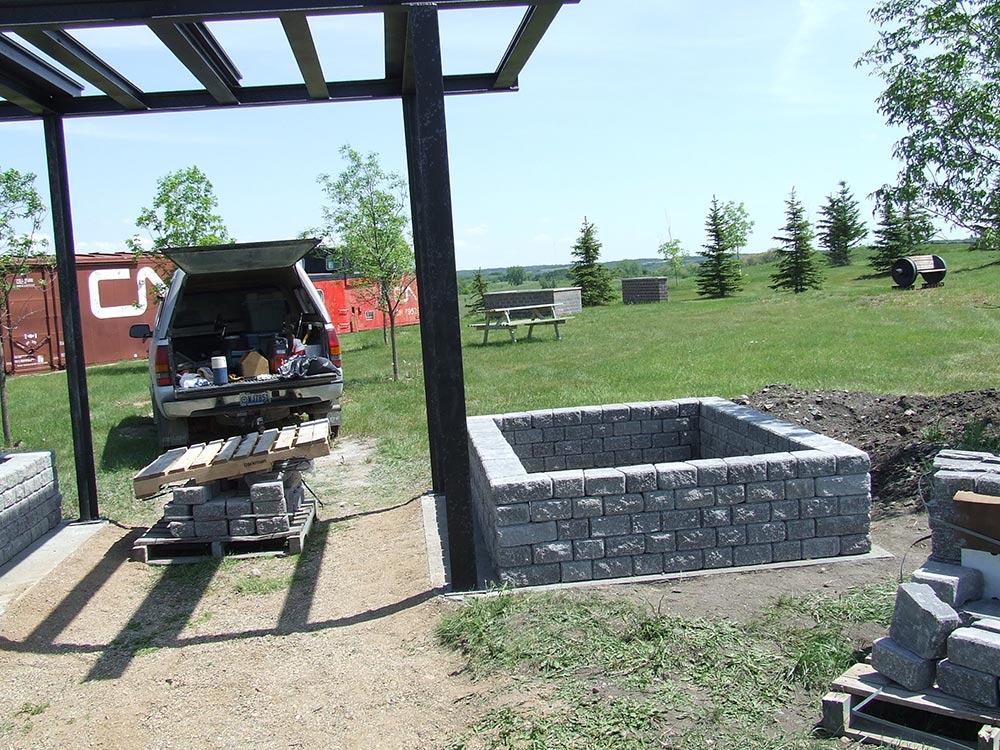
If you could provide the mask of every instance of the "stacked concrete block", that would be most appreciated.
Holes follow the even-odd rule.
[[[0,454],[0,565],[3,565],[58,525],[61,520],[61,498],[53,453],[48,451]]]
[[[899,587],[888,637],[874,642],[871,661],[876,670],[909,690],[925,691],[935,684],[942,692],[992,708],[1000,706],[998,679],[1000,675],[1000,620],[983,617],[977,611],[983,588],[982,573],[970,568],[929,560],[913,574],[913,581]]]
[[[956,527],[957,521],[953,501],[955,493],[962,490],[988,495],[1000,495],[1000,457],[990,453],[969,451],[945,450],[937,455],[933,463],[930,498],[927,504],[929,525],[932,533],[932,557],[943,562],[958,563],[961,559],[961,549],[966,546],[966,536]]]
[[[675,572],[859,554],[869,551],[870,478],[868,456],[855,448],[725,400],[708,398],[557,409],[468,419],[472,487],[475,509],[500,580],[513,586]]]
[[[668,300],[667,277],[638,277],[636,278],[622,279],[621,283],[623,304],[638,304],[664,302]]]
[[[284,533],[290,530],[290,518],[299,508],[304,498],[304,488],[299,470],[250,475],[240,480],[188,485],[174,489],[171,500],[164,506],[164,520],[171,535],[180,538],[249,537]]]
[[[545,304],[554,304],[557,314],[561,316],[577,313],[582,310],[581,287],[565,287],[561,288],[526,290],[511,290],[496,292],[489,292],[483,295],[484,304],[487,309]]]

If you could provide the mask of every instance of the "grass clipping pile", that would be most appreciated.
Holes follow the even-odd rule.
[[[934,456],[945,447],[1000,452],[1000,392],[994,389],[954,393],[940,396],[899,396],[835,390],[803,390],[792,385],[768,385],[749,396],[741,396],[735,401],[842,441],[867,452],[872,462],[873,518],[921,509],[920,479],[927,471]]]

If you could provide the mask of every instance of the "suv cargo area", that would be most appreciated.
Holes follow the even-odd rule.
[[[297,261],[317,244],[316,239],[166,250],[165,254],[179,266],[157,315],[154,331],[140,325],[131,333],[152,338],[149,354],[153,408],[162,447],[168,447],[291,421],[295,418],[328,418],[333,435],[339,429],[342,382],[339,342],[321,298]],[[225,361],[227,376],[218,366]]]

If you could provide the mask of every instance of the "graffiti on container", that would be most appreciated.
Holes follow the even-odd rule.
[[[100,282],[107,281],[128,280],[131,275],[131,269],[125,268],[96,270],[91,273],[88,280],[89,295],[93,314],[98,319],[137,317],[143,315],[147,310],[149,296],[147,292],[147,284],[152,283],[153,289],[164,288],[164,283],[151,267],[142,267],[137,270],[136,277],[136,301],[130,304],[105,306],[101,304],[100,291]]]

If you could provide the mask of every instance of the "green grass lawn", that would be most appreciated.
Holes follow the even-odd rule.
[[[547,328],[513,345],[502,337],[482,347],[480,331],[463,326],[467,413],[473,415],[532,409],[695,396],[733,397],[779,381],[803,387],[929,394],[994,387],[1000,382],[1000,264],[992,256],[955,246],[934,246],[950,267],[944,287],[900,292],[886,276],[873,277],[865,264],[827,270],[824,289],[797,295],[768,289],[771,265],[752,265],[745,270],[746,289],[735,297],[722,300],[698,299],[693,277],[671,284],[669,303],[627,306],[618,303],[584,310],[565,326],[561,342]],[[426,423],[419,327],[399,329],[400,380],[392,382],[390,354],[379,330],[343,336],[345,369],[344,432],[378,439],[380,477],[417,491],[428,483]],[[120,520],[148,521],[148,505],[131,498],[130,476],[157,455],[147,391],[146,363],[129,362],[87,370],[102,512]],[[65,373],[10,378],[12,424],[22,449],[56,449],[67,515],[76,514],[76,497]]]

